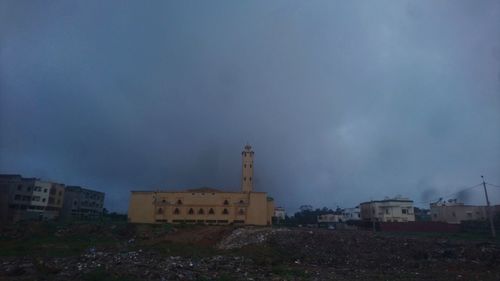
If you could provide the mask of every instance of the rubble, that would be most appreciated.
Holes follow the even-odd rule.
[[[131,231],[127,230],[127,235],[103,233],[103,237],[114,237],[113,244],[91,245],[77,254],[69,254],[63,257],[36,254],[24,255],[0,255],[0,280],[137,280],[342,280],[500,280],[500,246],[495,243],[420,237],[394,236],[362,231],[335,231],[320,229],[242,227],[225,229],[205,227],[193,227],[174,231],[138,229]],[[199,237],[216,233],[224,236],[214,236],[210,239]],[[68,230],[62,237],[67,240],[73,231]],[[146,240],[138,233],[148,233]]]

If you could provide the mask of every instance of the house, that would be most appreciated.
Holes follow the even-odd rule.
[[[317,222],[319,226],[334,226],[338,223],[342,223],[343,221],[343,215],[339,213],[331,213],[327,214],[317,215]]]
[[[280,221],[284,221],[286,217],[286,213],[284,208],[282,207],[275,207],[274,210],[274,215],[273,217],[277,219],[275,220],[279,223]]]
[[[463,221],[476,220],[487,220],[487,214],[485,206],[466,205],[457,201],[456,199],[446,201],[440,201],[435,203],[431,203],[430,206],[431,220],[434,221],[445,222],[449,223],[458,224]]]
[[[404,222],[415,221],[415,217],[413,207],[413,201],[407,198],[405,198],[398,196],[394,198],[389,198],[387,197],[383,200],[379,200],[364,202],[360,204],[360,211],[362,220],[370,221],[389,222]]]
[[[128,214],[129,221],[135,223],[190,223],[213,224],[237,224],[260,225],[271,225],[274,212],[274,201],[264,192],[253,192],[253,162],[254,153],[250,145],[246,145],[242,153],[242,164],[241,191],[223,191],[218,189],[206,187],[176,191],[132,191]]]
[[[343,221],[350,221],[357,220],[361,220],[360,208],[358,206],[354,208],[346,208],[342,210],[342,217]]]

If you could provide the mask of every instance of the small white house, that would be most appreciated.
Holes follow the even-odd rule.
[[[361,220],[361,216],[359,206],[358,207],[352,208],[347,208],[342,211],[342,216],[344,221],[355,220]]]

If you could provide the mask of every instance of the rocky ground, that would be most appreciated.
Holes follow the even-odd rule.
[[[103,224],[45,225],[18,226],[2,229],[0,239],[0,280],[500,280],[500,245],[486,241],[459,237],[396,235],[358,231],[340,231],[321,229],[283,228],[266,228],[248,227],[244,228],[196,226],[179,227],[117,224]]]

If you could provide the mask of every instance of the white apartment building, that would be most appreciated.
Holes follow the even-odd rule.
[[[370,221],[389,222],[404,222],[415,221],[415,218],[413,206],[413,201],[409,199],[398,196],[394,198],[387,198],[387,197],[383,200],[377,200],[360,203],[360,207],[361,219]]]

